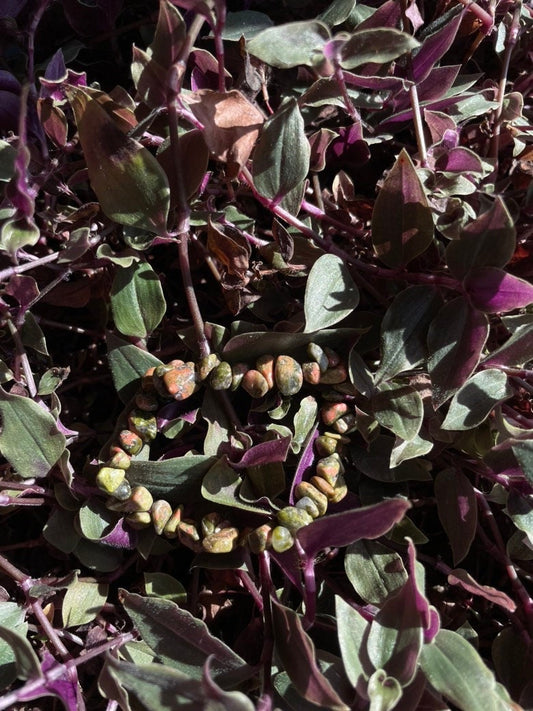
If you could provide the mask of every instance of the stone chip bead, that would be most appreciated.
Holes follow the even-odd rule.
[[[321,419],[324,424],[328,427],[332,425],[349,411],[349,407],[347,403],[343,402],[333,402],[323,406],[320,411]]]
[[[318,385],[320,382],[321,373],[320,368],[318,363],[314,362],[304,362],[301,367],[302,367],[303,378],[305,382],[309,383],[311,385]]]
[[[152,495],[146,487],[139,485],[133,487],[130,497],[126,501],[108,504],[108,508],[117,511],[131,513],[141,511],[149,512],[153,504],[153,499]]]
[[[317,363],[321,372],[325,372],[329,366],[329,361],[327,356],[323,349],[318,344],[314,343],[309,343],[307,347],[307,353],[310,359]]]
[[[341,459],[337,452],[318,461],[316,467],[316,475],[326,480],[331,486],[335,487],[339,475],[344,474],[344,467]]]
[[[203,537],[202,546],[205,551],[211,553],[228,553],[235,549],[239,536],[239,530],[235,527],[227,527]]]
[[[122,448],[115,445],[112,445],[109,449],[109,459],[107,463],[107,466],[120,469],[127,470],[131,463],[131,458]]]
[[[325,515],[328,505],[328,499],[326,495],[320,491],[309,482],[305,481],[301,481],[297,486],[295,490],[295,494],[298,499],[307,498],[312,500],[317,508],[319,517]]]
[[[219,391],[223,390],[227,390],[231,387],[233,375],[231,365],[225,361],[221,361],[211,372],[209,378],[209,383],[212,388]]]
[[[221,515],[217,512],[210,512],[202,517],[201,524],[202,535],[206,536],[216,532],[219,528],[222,521]]]
[[[104,466],[99,469],[96,478],[96,483],[99,489],[110,495],[125,481],[126,477],[123,469]]]
[[[258,554],[266,550],[271,547],[272,526],[269,524],[263,524],[263,525],[251,531],[248,535],[247,540],[248,546],[253,553]]]
[[[195,552],[199,553],[203,550],[198,530],[195,522],[189,519],[180,520],[178,527],[178,535],[179,539],[182,544]]]
[[[145,442],[149,442],[155,439],[158,431],[157,426],[157,421],[154,415],[148,412],[137,409],[133,409],[128,416],[128,426],[133,431]]]
[[[309,525],[313,520],[312,516],[305,511],[294,506],[287,506],[277,512],[277,517],[279,524],[287,528],[292,533],[307,525]]]
[[[196,377],[194,369],[190,364],[184,363],[174,367],[162,376],[162,382],[166,392],[169,396],[178,401],[182,401],[192,396],[197,388]]]
[[[126,501],[131,495],[132,490],[129,482],[126,478],[112,493],[113,498],[119,501]]]
[[[318,454],[323,457],[333,454],[336,450],[338,446],[338,441],[337,439],[326,434],[318,436],[315,442],[315,447]]]
[[[249,369],[248,364],[240,362],[232,365],[232,379],[231,390],[234,391],[240,386],[245,375]]]
[[[298,393],[303,384],[303,373],[302,368],[298,362],[290,356],[281,355],[276,358],[274,374],[276,385],[282,395],[288,397]]]
[[[329,369],[324,373],[321,373],[320,384],[334,385],[338,384],[343,383],[347,380],[348,376],[347,370],[343,364],[340,364],[336,366]]]
[[[163,530],[163,534],[168,538],[172,539],[178,537],[178,528],[180,523],[182,519],[183,510],[183,506],[181,505],[175,508],[171,516],[167,522]]]
[[[271,545],[275,552],[280,553],[287,551],[294,545],[294,539],[290,531],[285,526],[279,525],[272,530],[271,541]]]
[[[252,398],[257,399],[266,395],[269,390],[268,382],[264,376],[257,370],[251,369],[244,374],[241,384],[242,387]]]
[[[314,519],[320,516],[319,510],[314,501],[308,496],[304,496],[296,502],[296,508],[301,509],[305,511]]]
[[[212,353],[208,355],[201,358],[196,367],[197,376],[199,381],[203,381],[207,379],[207,378],[213,370],[215,368],[220,364],[220,360],[217,354]]]
[[[152,521],[156,535],[162,535],[163,532],[173,513],[172,507],[168,501],[161,499],[153,502],[150,511]]]
[[[274,387],[274,372],[275,356],[268,354],[259,357],[256,361],[256,370],[260,372],[265,378],[267,382],[270,390]]]
[[[131,513],[125,517],[125,521],[133,528],[137,530],[148,528],[151,524],[151,514],[147,511],[140,511]]]
[[[143,446],[143,442],[140,436],[132,431],[124,428],[120,433],[118,437],[118,444],[129,456],[134,456],[140,452]]]

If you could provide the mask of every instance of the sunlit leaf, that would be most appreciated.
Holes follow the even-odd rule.
[[[304,303],[304,309],[306,321],[305,329],[307,333],[326,328],[340,321],[352,312],[357,306],[359,302],[359,292],[346,266],[339,257],[329,254],[325,254],[314,263],[307,280]]]
[[[329,28],[324,24],[315,20],[288,23],[266,29],[256,35],[245,44],[248,52],[267,64],[279,68],[288,68],[300,65],[312,65],[316,59],[316,55],[330,36]]]
[[[148,335],[158,326],[164,315],[166,309],[166,305],[161,284],[157,275],[147,262],[140,261],[127,267],[119,267],[114,278],[110,294],[111,307],[116,327],[122,334],[144,339]]]

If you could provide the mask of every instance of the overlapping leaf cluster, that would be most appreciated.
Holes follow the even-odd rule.
[[[442,3],[406,0],[266,4],[187,0],[144,3],[14,0],[1,10],[3,67],[0,71],[0,318],[0,448],[4,543],[0,557],[3,591],[0,607],[0,709],[21,708],[36,699],[47,709],[59,698],[65,708],[176,709],[444,709],[482,710],[527,709],[532,705],[533,417],[533,333],[530,53],[533,11],[521,1]],[[286,398],[275,388],[256,400],[243,391],[203,386],[183,402],[168,398],[156,411],[158,436],[130,460],[128,480],[176,506],[199,531],[204,515],[216,511],[241,532],[241,543],[230,554],[201,553],[131,526],[96,487],[96,471],[107,460],[146,370],[178,358],[198,367],[210,353],[234,367],[267,354],[305,360],[311,342],[338,354],[348,377],[333,387],[320,382]],[[318,458],[316,440],[330,428],[339,443],[348,495],[294,534],[295,545],[284,553],[251,553],[245,537],[260,525],[273,526],[280,508],[295,504],[295,486],[311,477]],[[343,403],[343,417],[326,425],[325,412],[332,402]],[[100,55],[108,71],[119,66],[119,84],[96,69]]]

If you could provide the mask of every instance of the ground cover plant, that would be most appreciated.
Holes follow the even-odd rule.
[[[380,711],[533,709],[533,414],[533,365],[532,9],[520,0],[287,2],[10,0],[0,7],[2,64],[0,68],[0,466],[0,709],[247,710],[328,708]]]

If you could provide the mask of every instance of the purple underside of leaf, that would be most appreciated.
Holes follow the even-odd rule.
[[[533,285],[525,281],[507,273],[495,267],[481,267],[469,271],[463,283],[473,305],[480,310],[490,313],[506,312],[527,306],[533,302]]]
[[[412,68],[413,79],[417,82],[423,81],[427,77],[434,66],[443,56],[450,47],[453,42],[462,19],[463,13],[461,12],[439,30],[425,39],[421,48],[413,53]]]
[[[133,549],[137,547],[139,536],[138,532],[127,525],[122,517],[120,518],[112,530],[107,535],[100,539],[100,543],[103,543],[111,547],[123,549]]]
[[[448,92],[453,85],[460,69],[460,65],[451,65],[432,69],[428,77],[417,86],[418,102],[427,102],[436,101]],[[392,106],[395,112],[407,109],[411,104],[410,93],[403,91],[396,94],[392,102]]]
[[[308,439],[307,443],[300,457],[292,484],[289,499],[289,504],[294,506],[294,491],[296,487],[306,476],[310,470],[315,460],[314,443],[319,434],[316,424],[312,434]]]
[[[437,170],[454,172],[469,173],[479,173],[483,170],[479,157],[470,150],[460,147],[455,147],[445,153],[437,159],[435,166]]]
[[[290,447],[291,437],[286,437],[261,443],[248,449],[238,462],[231,462],[232,468],[239,470],[270,463],[285,461]]]
[[[304,551],[309,557],[313,557],[321,550],[327,547],[342,547],[362,539],[373,539],[385,534],[393,525],[401,520],[411,505],[406,499],[390,499],[375,505],[331,515],[316,520],[299,530],[296,535]]]
[[[451,571],[448,577],[448,582],[452,585],[457,585],[472,594],[482,597],[512,613],[516,610],[516,604],[509,596],[493,587],[482,585],[475,580],[466,570],[460,568]]]

